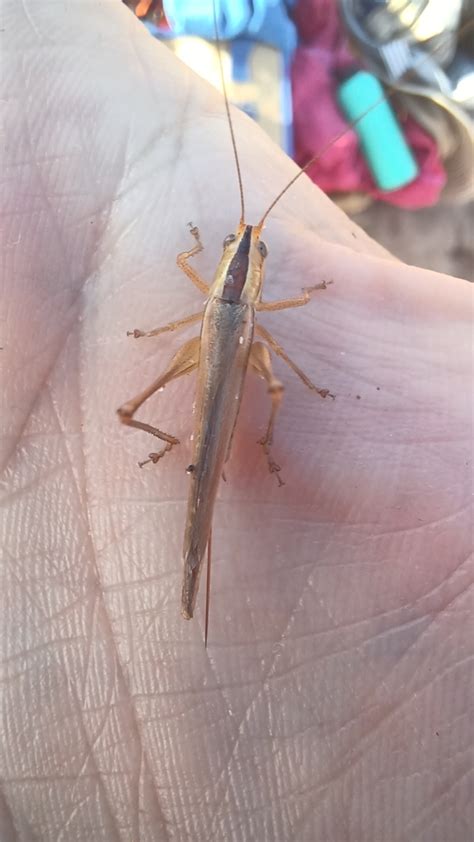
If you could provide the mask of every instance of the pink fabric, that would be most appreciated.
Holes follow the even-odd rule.
[[[436,204],[447,178],[434,139],[410,117],[397,113],[400,124],[420,167],[420,173],[416,180],[399,190],[388,193],[379,190],[360,151],[357,135],[348,126],[337,104],[334,72],[354,67],[356,63],[354,55],[350,52],[344,30],[338,16],[335,0],[300,0],[293,16],[298,29],[301,46],[297,49],[292,69],[293,107],[295,158],[301,167],[319,150],[323,153],[308,171],[309,176],[327,193],[360,192],[404,208],[418,208]]]

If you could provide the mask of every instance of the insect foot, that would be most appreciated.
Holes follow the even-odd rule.
[[[148,454],[148,458],[142,462],[138,462],[138,465],[141,469],[145,465],[151,463],[156,464],[166,453],[172,449],[173,444],[168,444],[159,452],[153,452]]]
[[[305,297],[309,300],[312,293],[318,290],[323,290],[328,289],[326,288],[334,282],[332,281],[321,281],[323,282],[307,287],[303,288],[302,292]]]
[[[200,240],[200,234],[199,230],[197,226],[194,226],[192,222],[188,222],[188,227],[190,228],[190,232],[193,237],[196,241],[197,244],[202,248],[203,248],[202,244]]]
[[[330,397],[334,400],[335,400],[335,395],[332,393],[327,389],[322,389],[317,387],[313,384],[311,384],[310,388],[311,388],[319,394],[319,396],[323,398]]]
[[[279,487],[281,487],[285,484],[280,475],[281,467],[272,457],[270,449],[273,440],[273,436],[267,434],[256,442],[261,445],[267,459],[268,469],[271,474],[275,474]]]
[[[132,336],[135,338],[139,338],[144,336],[147,334],[143,331],[138,329],[135,329],[131,331],[127,331],[127,336]]]

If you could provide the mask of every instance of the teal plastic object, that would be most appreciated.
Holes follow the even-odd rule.
[[[354,128],[359,138],[364,155],[377,185],[381,190],[392,191],[401,188],[415,179],[419,171],[417,163],[405,139],[395,115],[388,101],[384,99],[384,91],[378,79],[368,71],[358,71],[342,82],[338,90],[338,100],[347,119],[351,122],[358,120]],[[368,114],[364,113],[371,108]]]

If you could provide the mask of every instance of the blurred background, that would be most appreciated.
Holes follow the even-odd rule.
[[[474,0],[256,0],[215,0],[214,5],[227,94],[233,103],[248,113],[302,168],[309,163],[307,174],[374,238],[406,262],[473,280],[474,176]],[[124,0],[154,36],[163,40],[176,55],[213,84],[221,86],[212,0]]]

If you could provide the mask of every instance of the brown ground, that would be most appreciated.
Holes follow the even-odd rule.
[[[372,237],[405,262],[410,264],[469,279],[474,281],[474,251],[473,247],[474,215],[474,205],[459,207],[439,206],[414,212],[403,210],[380,203],[375,203],[366,210],[353,216],[354,220]]]

